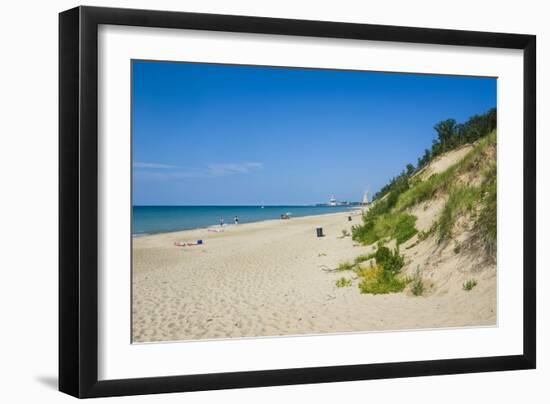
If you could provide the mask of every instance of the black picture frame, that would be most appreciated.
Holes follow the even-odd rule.
[[[59,14],[59,291],[59,390],[79,398],[160,393],[314,383],[525,369],[534,369],[536,365],[536,71],[536,36],[528,35],[419,28],[238,16],[110,8],[78,7]],[[324,367],[302,368],[98,381],[98,137],[98,28],[99,24],[185,29],[398,42],[516,49],[523,50],[524,65],[523,114],[524,169],[523,210],[524,227],[523,242],[523,351],[522,355]]]

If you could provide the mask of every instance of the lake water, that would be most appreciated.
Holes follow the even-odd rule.
[[[351,206],[267,206],[263,208],[259,206],[133,206],[133,234],[137,236],[141,235],[176,231],[220,225],[220,218],[224,219],[224,224],[233,224],[235,215],[239,218],[239,223],[241,224],[273,219],[279,219],[282,214],[290,213],[292,217],[298,217],[333,213],[351,210]]]

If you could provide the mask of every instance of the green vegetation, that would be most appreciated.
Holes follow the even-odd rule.
[[[354,264],[348,262],[344,262],[344,263],[339,264],[337,268],[338,271],[343,271],[350,270],[354,268]]]
[[[403,210],[424,201],[432,198],[438,191],[447,189],[450,183],[450,179],[454,176],[456,169],[456,165],[440,173],[434,174],[424,181],[418,181],[420,180],[413,181],[413,186],[401,195],[397,204],[397,210]]]
[[[482,195],[483,207],[480,212],[476,223],[480,230],[485,246],[487,253],[491,255],[496,255],[497,223],[497,216],[496,212],[497,208],[496,170],[496,164],[493,163],[485,173],[484,181],[482,185]]]
[[[479,186],[459,185],[452,185],[449,192],[449,197],[435,226],[438,232],[439,241],[447,239],[452,236],[452,229],[456,221],[460,216],[468,213],[472,217],[476,217],[475,226],[484,242],[488,254],[494,255],[496,251],[496,162],[491,162],[485,168],[482,175],[482,182]],[[478,169],[483,159],[481,153],[487,146],[496,144],[496,135],[494,132],[485,138],[458,164],[460,173],[472,169]]]
[[[415,227],[416,217],[412,215],[403,212],[387,213],[378,216],[372,209],[364,216],[364,224],[361,226],[354,226],[352,230],[354,240],[359,241],[367,245],[387,237],[395,239],[398,245],[408,240],[416,234],[417,230]]]
[[[496,124],[496,110],[491,110],[487,114],[473,117],[465,124],[460,125],[446,121],[437,125],[438,138],[434,143],[430,156],[435,157],[446,151],[470,141],[477,142],[464,158],[442,172],[434,174],[425,179],[419,176],[411,176],[414,172],[409,165],[399,176],[392,179],[389,184],[382,188],[383,197],[379,196],[377,200],[363,216],[363,223],[352,228],[353,239],[366,245],[395,238],[397,245],[404,243],[418,233],[418,240],[422,241],[435,232],[440,242],[450,239],[457,220],[464,215],[468,215],[475,220],[475,228],[483,241],[488,254],[496,255],[496,164],[490,156],[489,147],[496,147],[496,132],[493,130]],[[419,234],[416,228],[416,217],[410,214],[408,209],[420,203],[435,197],[437,195],[449,195],[440,216],[432,228]],[[468,184],[468,175],[477,172],[483,172],[481,184],[472,185]],[[482,130],[491,130],[482,136]],[[460,246],[454,252],[460,252]],[[465,176],[466,180],[459,180]]]
[[[399,252],[399,248],[394,249],[393,251],[386,247],[380,247],[376,252],[374,256],[376,260],[377,265],[382,266],[385,272],[389,273],[390,275],[394,276],[398,274],[404,265],[404,258]]]
[[[369,269],[361,282],[360,281],[359,288],[362,294],[380,294],[395,293],[403,291],[407,284],[406,280],[399,279],[395,277],[391,277],[385,276],[385,272],[380,267],[376,266]]]
[[[496,254],[496,164],[492,156],[496,142],[496,109],[492,109],[485,114],[473,116],[467,122],[460,124],[451,119],[438,123],[434,128],[438,134],[431,147],[419,160],[416,169],[411,163],[397,176],[391,179],[374,197],[374,202],[363,216],[363,223],[352,227],[352,239],[364,245],[374,245],[374,253],[358,256],[353,261],[340,264],[338,270],[354,270],[360,279],[359,286],[361,293],[379,294],[401,292],[411,282],[411,293],[417,296],[423,295],[426,289],[419,267],[412,278],[405,278],[399,274],[406,262],[399,251],[399,246],[418,234],[417,240],[412,247],[435,233],[440,242],[451,239],[459,218],[466,216],[475,223],[473,228],[483,241],[487,252],[491,254]],[[420,232],[416,228],[417,217],[410,213],[411,207],[435,197],[447,198],[440,215],[429,230]],[[427,177],[415,174],[441,154],[472,142],[475,146],[459,161],[445,170]],[[470,290],[478,284],[474,279],[463,284],[464,290]],[[392,240],[396,240],[396,248],[392,250],[384,245]],[[454,252],[460,254],[462,245],[455,241]],[[341,287],[348,284],[344,277],[336,282]],[[367,269],[359,264],[373,259]],[[350,234],[342,231],[343,238]],[[478,174],[482,173],[480,183]]]
[[[487,147],[491,145],[496,145],[496,132],[492,132],[477,143],[475,147],[461,160],[441,173],[434,174],[424,181],[417,178],[413,179],[409,188],[399,196],[396,206],[396,210],[403,210],[426,200],[430,199],[440,191],[449,191],[453,184],[453,180],[459,175],[476,169],[484,162],[482,156]]]
[[[359,287],[361,293],[379,294],[399,292],[403,290],[410,281],[407,279],[402,279],[398,277],[405,263],[404,258],[399,252],[398,247],[393,250],[381,245],[375,253],[361,255],[355,258],[353,263],[347,262],[342,263],[337,267],[337,271],[353,270],[361,280]],[[337,287],[351,286],[351,280],[342,277],[335,282]],[[359,264],[375,258],[376,264],[371,263],[369,267],[365,268],[360,266]]]
[[[399,249],[390,250],[386,247],[381,246],[374,255],[377,264],[365,269],[360,269],[356,271],[357,275],[362,279],[359,285],[360,293],[380,294],[400,292],[406,287],[408,280],[399,278],[398,275],[404,265],[404,257],[399,254]]]
[[[450,236],[457,217],[467,212],[472,212],[481,199],[479,187],[463,186],[452,187],[448,200],[445,205],[436,225],[438,235],[440,242]]]
[[[448,119],[440,122],[434,126],[438,136],[433,142],[430,150],[425,150],[424,155],[418,159],[418,168],[422,168],[439,155],[465,144],[474,142],[496,129],[497,121],[497,112],[494,107],[484,114],[472,116],[469,120],[461,124],[457,124],[454,119]]]
[[[369,260],[375,257],[375,254],[373,253],[371,254],[366,254],[360,255],[354,259],[354,264],[357,265],[361,263]]]
[[[340,288],[344,287],[348,287],[352,285],[352,281],[353,280],[342,277],[336,281],[336,287]]]
[[[471,279],[464,283],[463,284],[463,290],[468,291],[472,290],[477,284],[477,282],[475,279]]]
[[[417,269],[412,279],[411,292],[412,290],[413,295],[417,296],[421,296],[424,292],[424,286],[419,267],[417,267]]]
[[[387,195],[389,200],[396,197],[409,187],[408,181],[414,174],[427,165],[435,158],[444,153],[465,144],[473,143],[490,133],[496,130],[497,118],[497,112],[494,107],[484,114],[472,116],[469,120],[458,125],[454,119],[448,119],[435,124],[434,129],[437,134],[437,138],[433,140],[431,149],[426,149],[423,156],[418,159],[416,170],[412,164],[407,164],[406,169],[402,171],[399,175],[391,179],[388,184],[381,188],[381,190],[374,195],[373,200],[377,200]],[[394,193],[398,195],[388,195]]]
[[[372,254],[363,254],[356,257],[353,261],[354,262],[346,262],[340,263],[336,269],[337,271],[341,271],[356,270],[358,265],[364,262],[372,259],[375,258],[375,253],[370,253]]]

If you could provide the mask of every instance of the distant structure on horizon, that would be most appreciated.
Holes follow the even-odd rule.
[[[318,203],[314,206],[357,206],[364,205],[362,204],[364,203],[360,202],[340,201],[335,198],[333,194],[328,202],[322,203]]]
[[[368,191],[365,191],[363,195],[362,202],[363,205],[368,205],[369,203],[368,195]]]

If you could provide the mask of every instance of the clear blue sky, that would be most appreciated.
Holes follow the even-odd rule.
[[[203,205],[308,204],[326,201],[332,195],[341,200],[360,201],[364,190],[369,188],[371,196],[409,163],[414,164],[435,136],[434,124],[450,117],[460,122],[496,106],[496,79],[467,77],[322,70],[138,61],[133,61],[132,112],[133,170],[133,205]]]

